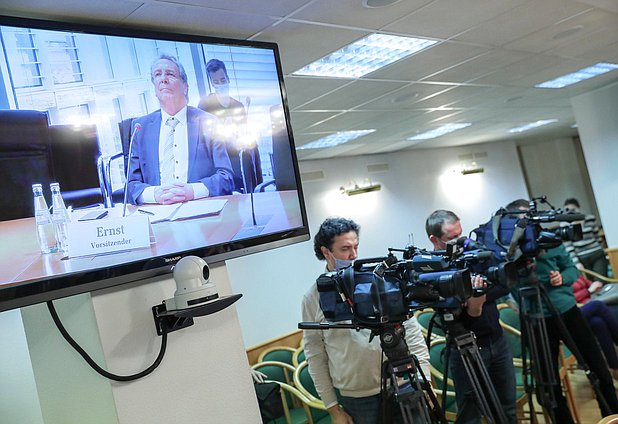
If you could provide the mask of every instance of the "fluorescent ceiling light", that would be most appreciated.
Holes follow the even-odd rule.
[[[438,42],[428,39],[396,36],[383,34],[371,34],[328,55],[292,73],[296,75],[302,75],[349,78],[357,78],[370,73],[387,65],[418,52]]]
[[[439,137],[446,134],[468,127],[472,125],[471,123],[453,123],[444,125],[432,130],[422,133],[412,137],[407,139],[411,141],[421,140],[425,140]]]
[[[595,65],[581,69],[578,71],[535,85],[538,88],[562,88],[597,76],[614,70],[618,69],[618,64],[606,63],[597,63]]]
[[[557,119],[549,119],[547,120],[541,120],[531,123],[519,127],[513,128],[508,130],[509,133],[519,133],[535,128],[549,124],[555,122],[557,122]]]
[[[376,131],[374,128],[369,130],[348,131],[338,132],[311,142],[301,146],[297,147],[296,150],[312,149],[332,147],[339,145]]]

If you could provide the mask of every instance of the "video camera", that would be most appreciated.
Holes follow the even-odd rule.
[[[493,252],[481,249],[469,250],[452,248],[445,251],[429,251],[410,246],[403,249],[389,248],[388,256],[357,260],[350,266],[341,270],[322,274],[317,280],[317,286],[320,297],[320,306],[327,320],[333,322],[351,320],[361,326],[371,328],[390,323],[401,323],[409,317],[412,310],[428,307],[441,310],[459,311],[467,298],[483,293],[473,293],[471,280],[472,272],[482,272],[485,277],[493,283],[511,287],[516,281],[516,274],[510,263],[502,263],[497,266],[484,267],[483,262],[493,257]],[[398,259],[393,252],[403,252],[403,260]]]
[[[476,242],[480,243],[493,252],[498,262],[505,261],[515,261],[522,257],[536,257],[542,250],[557,247],[564,241],[577,241],[582,239],[582,224],[572,224],[551,229],[545,227],[541,224],[556,222],[564,222],[569,223],[582,220],[586,217],[582,214],[568,212],[555,208],[547,201],[545,196],[530,199],[527,209],[509,210],[502,208],[496,212],[490,221],[472,231],[476,236]],[[547,203],[551,209],[547,210],[538,210],[536,202]]]

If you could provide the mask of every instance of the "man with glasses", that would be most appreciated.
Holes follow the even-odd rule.
[[[490,376],[502,407],[509,423],[515,424],[517,420],[516,415],[516,386],[512,352],[499,323],[499,315],[496,303],[497,298],[508,294],[508,290],[494,286],[486,291],[485,295],[468,298],[458,318],[466,330],[474,332],[477,344],[481,358]],[[481,416],[473,386],[470,380],[458,349],[451,345],[449,360],[449,368],[455,387],[457,407],[457,424],[466,423],[481,423]],[[458,239],[462,234],[461,222],[457,215],[451,211],[445,210],[436,210],[427,218],[425,226],[427,235],[435,250],[445,250],[448,242]],[[473,287],[484,287],[485,283],[481,277],[477,275],[473,279]]]
[[[370,340],[371,331],[367,329],[355,330],[347,329],[304,330],[305,353],[309,367],[309,371],[316,388],[330,415],[333,424],[389,424],[397,421],[379,419],[383,399],[381,392],[381,373],[384,357],[378,336]],[[318,259],[326,262],[326,271],[333,271],[347,267],[357,258],[360,226],[353,221],[343,218],[328,218],[323,222],[314,238],[314,253]],[[429,353],[417,320],[413,317],[404,322],[405,338],[410,353],[416,356],[426,376],[429,380]],[[321,309],[317,284],[313,283],[302,302],[302,320],[309,322],[327,322]],[[385,406],[391,406],[389,401]]]

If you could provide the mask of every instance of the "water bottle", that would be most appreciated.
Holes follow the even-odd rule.
[[[34,203],[35,219],[37,231],[37,237],[41,253],[46,254],[55,252],[57,248],[54,226],[46,201],[43,195],[42,184],[33,184],[32,188],[34,195]]]
[[[51,183],[50,188],[52,195],[52,213],[51,217],[54,225],[57,250],[61,252],[68,252],[67,235],[67,225],[70,221],[70,218],[60,191],[59,183]]]

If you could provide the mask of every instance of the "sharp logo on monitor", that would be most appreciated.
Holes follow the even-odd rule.
[[[0,258],[0,312],[170,272],[170,264],[187,255],[195,255],[210,263],[310,239],[288,109],[278,48],[274,43],[32,20],[0,16],[0,67],[8,76],[0,86],[0,158],[10,152],[11,161],[0,161],[0,175],[12,175],[10,182],[0,185],[0,232],[4,246],[12,246],[11,254]],[[58,182],[72,225],[95,219],[102,225],[134,216],[147,217],[140,232],[149,235],[150,244],[127,249],[125,245],[97,257],[75,250],[42,212],[35,220],[33,184],[40,184],[45,202],[37,192],[38,210],[61,209],[51,197],[51,182]],[[174,127],[181,122],[188,135],[183,168],[178,170],[167,146],[174,142]],[[78,235],[87,235],[86,223]],[[25,63],[24,52],[32,55]],[[66,221],[64,212],[56,215]]]
[[[176,256],[174,257],[168,258],[164,258],[165,262],[167,263],[172,262],[176,262],[182,258],[182,256]]]

